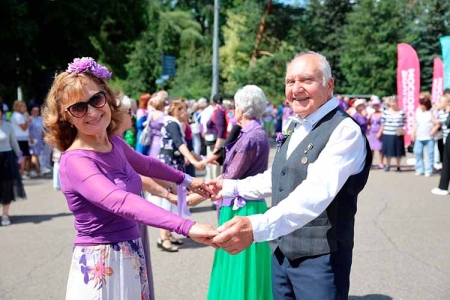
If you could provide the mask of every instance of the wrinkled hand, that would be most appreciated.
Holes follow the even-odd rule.
[[[204,170],[205,168],[205,162],[203,161],[197,161],[193,163],[193,164],[195,168],[195,169],[200,170]]]
[[[165,199],[168,200],[171,204],[178,205],[178,199],[177,195],[176,195],[172,193],[170,193],[168,197],[168,198]]]
[[[235,217],[221,226],[216,230],[220,233],[212,239],[213,243],[217,244],[221,248],[231,254],[238,254],[252,244],[253,240],[253,229],[249,218],[245,217]]]
[[[214,192],[215,196],[210,198],[212,199],[210,200],[216,201],[222,198],[223,179],[218,177],[209,181],[206,183],[213,192]]]
[[[205,198],[211,198],[215,196],[215,192],[207,185],[205,183],[202,179],[194,177],[192,183],[188,188],[189,190],[202,196]]]
[[[202,243],[211,246],[215,248],[219,248],[212,240],[212,238],[216,236],[218,233],[216,229],[212,226],[208,224],[202,224],[196,223],[190,228],[189,233],[188,232],[190,238],[199,243]]]
[[[187,196],[187,205],[190,206],[195,206],[204,201],[206,199],[203,196],[195,193],[192,193]]]

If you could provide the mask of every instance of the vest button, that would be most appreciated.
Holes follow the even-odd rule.
[[[283,238],[281,237],[276,238],[279,240],[280,240]]]
[[[285,176],[286,172],[284,171],[281,172],[282,176]]]
[[[281,188],[280,186],[279,191],[282,192],[283,190],[282,186]]]

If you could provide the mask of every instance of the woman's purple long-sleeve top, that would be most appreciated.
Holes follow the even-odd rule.
[[[264,130],[259,122],[255,120],[253,120],[241,129],[240,135],[236,141],[231,143],[226,146],[227,152],[223,167],[223,179],[241,179],[259,174],[267,170],[270,150],[269,142],[267,138]]]
[[[177,216],[147,201],[139,196],[142,186],[142,181],[138,174],[174,182],[181,183],[185,177],[183,173],[168,166],[151,157],[142,155],[136,152],[117,136],[111,136],[110,141],[113,147],[111,151],[103,153],[89,150],[70,150],[62,154],[60,165],[60,171],[61,189],[75,218],[75,228],[78,233],[75,241],[75,245],[85,245],[111,243],[140,238],[140,233],[137,226],[137,221],[150,226],[167,229],[186,236],[194,222]]]

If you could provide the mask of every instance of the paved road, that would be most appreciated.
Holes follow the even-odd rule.
[[[351,300],[379,300],[450,299],[450,198],[431,195],[429,191],[437,185],[438,177],[416,177],[411,170],[400,173],[372,170],[367,188],[360,195],[357,218],[354,257],[351,281]],[[73,219],[60,192],[53,191],[50,179],[37,179],[25,181],[29,200],[13,203],[11,210],[13,225],[0,228],[0,300],[41,300],[64,299],[66,283],[74,236]],[[167,253],[157,249],[155,243],[159,231],[150,229],[151,247],[157,299],[174,300],[185,299],[190,300],[205,299],[213,256],[213,249],[199,245],[187,240],[179,253]],[[202,222],[216,223],[216,215],[207,202],[193,209],[193,219]]]

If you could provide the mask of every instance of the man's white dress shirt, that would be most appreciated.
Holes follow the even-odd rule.
[[[252,224],[254,238],[255,242],[273,240],[281,236],[286,235],[303,226],[319,216],[329,205],[351,175],[355,175],[363,170],[367,153],[365,139],[359,125],[350,118],[345,118],[336,128],[331,135],[329,141],[314,163],[309,164],[306,179],[286,198],[263,214],[248,216]],[[266,172],[240,180],[225,179],[223,183],[222,197],[233,197],[235,192],[236,183],[238,194],[246,199],[260,199],[272,195],[272,172],[270,168]],[[294,116],[293,121],[297,123],[288,145],[286,160],[312,129],[314,125],[330,112],[338,106],[338,101],[334,98],[328,101],[316,111],[304,119]]]

